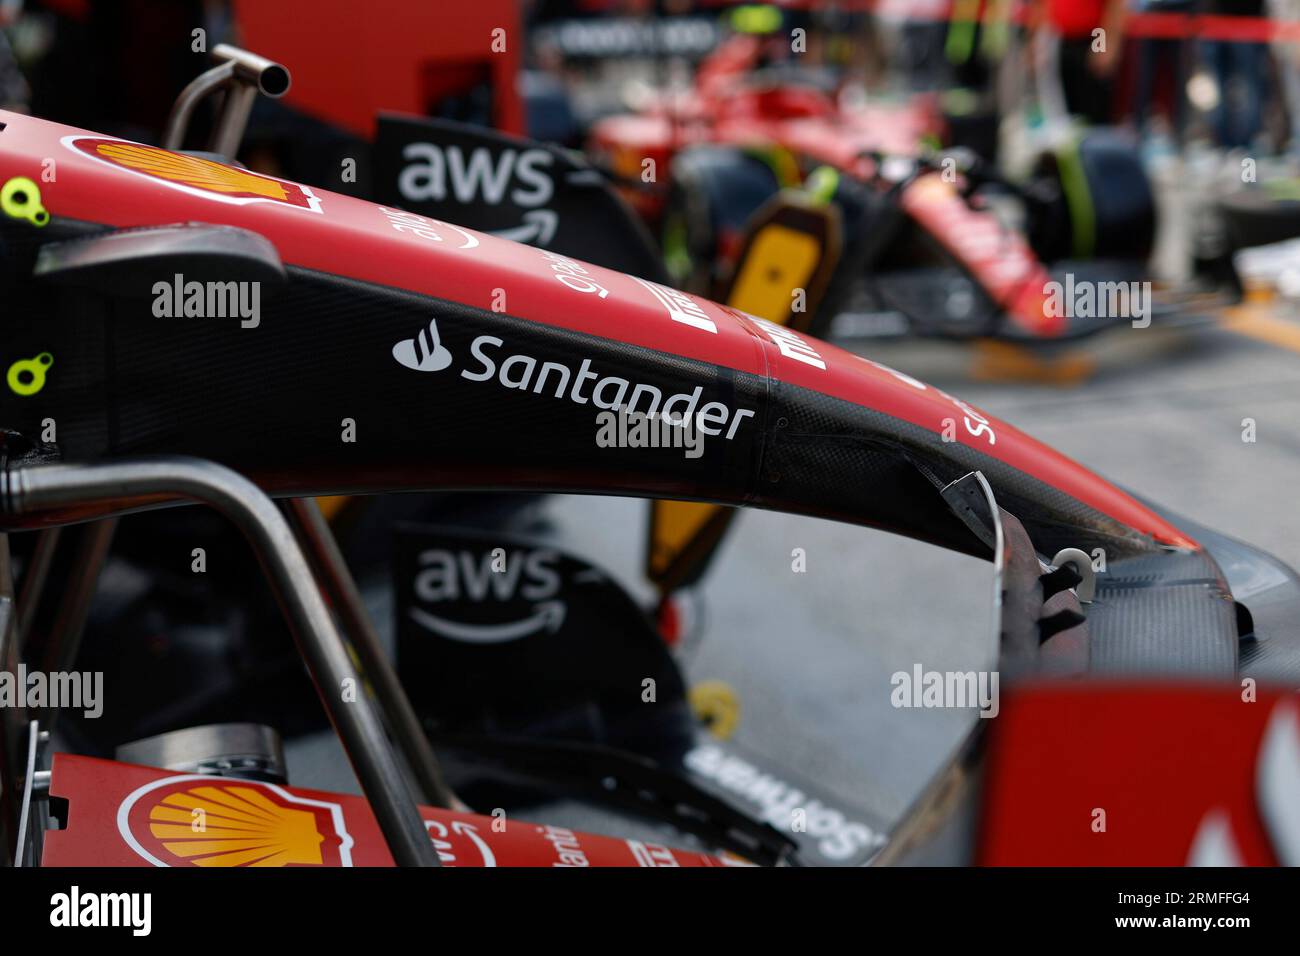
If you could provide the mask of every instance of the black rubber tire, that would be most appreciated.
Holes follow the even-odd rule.
[[[750,216],[781,187],[770,166],[758,157],[732,147],[704,145],[684,149],[672,162],[671,185],[663,219],[663,243],[670,274],[675,284],[689,291],[708,296],[716,295],[721,273],[719,238],[724,232],[742,230]],[[690,264],[674,261],[673,242],[683,242]],[[673,236],[675,229],[684,232],[684,236]]]

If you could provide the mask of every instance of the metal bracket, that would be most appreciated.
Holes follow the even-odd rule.
[[[43,830],[32,825],[33,797],[37,782],[37,768],[43,746],[49,742],[49,734],[40,730],[39,722],[33,719],[29,722],[27,755],[24,776],[24,784],[19,817],[14,867],[21,867],[25,865],[24,860],[28,860],[32,866],[39,864],[39,854],[37,850],[37,833]],[[32,833],[31,840],[31,852],[28,853],[28,830],[30,825]]]
[[[272,500],[252,482],[224,466],[203,459],[170,456],[81,465],[43,465],[14,469],[0,476],[0,523],[11,518],[75,513],[81,520],[105,517],[148,506],[194,500],[211,505],[240,528],[260,560],[275,591],[324,706],[352,764],[397,864],[405,866],[440,866],[408,784],[371,699],[361,692],[364,682],[314,580],[310,567],[290,528]],[[356,688],[355,700],[345,700],[344,687]]]
[[[374,683],[377,699],[391,731],[429,802],[442,808],[465,809],[448,787],[431,745],[411,704],[381,647],[378,636],[366,611],[359,591],[326,521],[314,499],[296,498],[283,502],[282,506],[304,551],[313,567],[321,588],[336,611],[365,672]]]
[[[163,148],[174,151],[181,149],[195,108],[200,101],[218,90],[225,90],[225,99],[220,109],[210,143],[210,150],[232,161],[241,143],[254,100],[259,92],[271,98],[278,98],[287,92],[291,83],[289,71],[282,65],[253,53],[227,44],[221,44],[212,49],[212,57],[218,64],[191,81],[180,93],[169,115],[162,140]]]
[[[1065,564],[1071,565],[1082,579],[1075,589],[1076,596],[1081,604],[1092,603],[1095,597],[1096,579],[1091,557],[1085,552],[1077,548],[1065,548],[1058,552],[1051,561],[1052,567],[1060,567]]]

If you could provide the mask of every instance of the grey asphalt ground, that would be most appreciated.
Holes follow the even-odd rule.
[[[920,663],[928,670],[980,670],[992,661],[990,568],[986,563],[887,534],[789,515],[745,512],[700,591],[708,612],[700,641],[685,654],[692,680],[724,679],[736,689],[743,710],[736,741],[888,818],[901,813],[960,740],[974,716],[951,710],[895,710],[890,704],[890,674]],[[1300,476],[1300,354],[1211,326],[1186,329],[1120,329],[1074,350],[1095,362],[1095,375],[1076,387],[971,380],[971,344],[894,341],[856,344],[854,350],[941,387],[1038,437],[1120,485],[1300,566],[1297,480]],[[636,575],[643,503],[557,499],[554,508],[568,522],[593,529],[572,542],[626,578]],[[790,553],[797,546],[807,551],[807,573],[792,573]],[[1242,441],[1244,418],[1256,421],[1256,442]]]
[[[889,820],[900,815],[961,739],[975,716],[963,710],[895,710],[890,704],[890,674],[919,664],[933,670],[982,670],[993,662],[990,565],[885,533],[789,515],[749,510],[737,521],[699,595],[703,627],[682,654],[690,681],[724,680],[734,688],[742,706],[735,742]],[[1204,524],[1257,545],[1300,568],[1296,496],[1300,465],[1300,354],[1210,325],[1185,329],[1120,329],[1078,347],[1097,366],[1091,378],[1076,387],[973,380],[971,344],[924,341],[844,343],[876,360],[915,375],[1020,427],[1109,478]],[[603,567],[639,595],[651,594],[640,574],[646,503],[638,500],[558,496],[546,504],[566,547]],[[301,785],[354,790],[339,774],[335,744],[327,735],[290,746],[291,779]],[[790,552],[798,546],[807,553],[807,572],[793,573]],[[1256,443],[1242,442],[1242,419],[1256,419]],[[382,604],[373,610],[386,626],[391,614]]]

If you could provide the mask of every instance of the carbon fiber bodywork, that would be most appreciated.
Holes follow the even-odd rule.
[[[1233,673],[1239,619],[1215,564],[1186,532],[1100,477],[1016,429],[912,377],[737,311],[590,264],[420,216],[198,159],[5,112],[0,120],[0,176],[40,176],[42,157],[60,156],[58,182],[40,188],[51,220],[42,228],[11,218],[2,221],[0,358],[48,360],[40,388],[1,390],[0,527],[20,528],[90,517],[76,510],[21,514],[21,466],[43,459],[86,462],[140,454],[188,454],[230,465],[280,495],[468,488],[561,491],[681,498],[777,509],[867,525],[989,558],[990,546],[948,508],[940,489],[973,471],[984,475],[999,506],[1018,519],[1040,558],[1067,547],[1104,555],[1107,567],[1089,628],[1094,668]],[[178,307],[183,280],[243,276],[250,265],[287,283],[267,282],[254,321]],[[674,447],[598,440],[600,412],[683,413],[701,428],[699,455]],[[173,224],[195,223],[249,233],[241,261],[222,267],[220,251],[160,237],[196,234]],[[947,198],[936,186],[913,197],[926,211]],[[174,282],[177,308],[158,308]],[[124,229],[158,233],[119,240]],[[123,263],[122,246],[143,251]],[[99,267],[59,270],[70,261]]]
[[[5,396],[3,425],[38,446],[43,420],[58,422],[58,446],[46,450],[65,461],[90,461],[130,454],[177,453],[207,457],[247,473],[275,494],[483,487],[681,497],[785,510],[869,525],[987,558],[989,549],[945,507],[937,489],[972,470],[984,472],[1001,505],[1021,520],[1041,555],[1066,547],[1105,550],[1110,566],[1088,618],[1094,668],[1234,673],[1237,634],[1227,588],[1208,556],[1166,548],[1047,483],[981,451],[875,409],[767,377],[456,303],[292,267],[286,289],[266,301],[258,330],[240,329],[238,322],[155,318],[149,294],[108,297],[86,289],[15,282],[34,252],[9,245],[9,289],[24,305],[6,325],[7,353],[53,352],[61,372],[34,404]],[[721,435],[705,439],[698,459],[666,448],[609,448],[598,445],[595,397],[573,381],[587,368],[594,393],[610,378],[646,388],[642,396],[696,396],[695,409],[714,403],[727,411]],[[394,343],[421,332],[433,319],[454,364],[433,374],[404,369],[393,358]],[[64,234],[85,234],[90,226],[63,224]],[[348,421],[355,426],[355,441],[342,439]],[[6,450],[24,447],[11,435]]]

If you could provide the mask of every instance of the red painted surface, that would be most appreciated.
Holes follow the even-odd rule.
[[[50,793],[68,800],[68,829],[46,833],[43,867],[88,866],[393,866],[393,861],[367,802],[362,797],[217,777],[186,774],[68,754],[55,755]],[[521,821],[421,807],[420,812],[444,865],[467,867],[634,867],[639,866],[690,867],[742,865],[739,861]]]
[[[494,126],[508,132],[523,133],[523,109],[516,85],[524,39],[517,0],[475,0],[471,3],[411,2],[407,0],[369,0],[362,6],[348,0],[313,0],[295,3],[235,0],[235,16],[242,45],[287,66],[294,81],[285,101],[308,113],[368,138],[373,137],[376,114],[385,109],[424,115],[429,101],[440,94],[440,78],[459,72],[463,77],[482,70],[490,76],[494,95]],[[505,51],[492,50],[493,29],[505,29]]]
[[[174,182],[85,153],[78,144],[87,133],[18,114],[0,112],[0,180],[22,174],[40,182],[43,157],[57,158],[58,180],[44,185],[42,201],[51,214],[122,227],[193,221],[233,225],[259,232],[274,243],[285,263],[491,309],[497,289],[505,290],[510,315],[771,378],[872,408],[940,435],[946,419],[960,421],[972,412],[990,423],[996,441],[959,431],[957,439],[1062,491],[1157,541],[1181,547],[1196,547],[1194,541],[1134,499],[1070,459],[1003,422],[960,403],[947,394],[826,343],[800,336],[816,361],[797,360],[777,344],[770,328],[732,309],[690,296],[704,321],[694,325],[674,317],[663,299],[670,294],[629,276],[505,240],[344,196],[287,183],[286,191],[304,190],[314,199],[317,210],[255,196],[252,200]]]
[[[1051,278],[1021,235],[1002,227],[995,215],[971,208],[952,184],[944,182],[939,173],[933,172],[919,177],[902,192],[901,201],[904,210],[933,236],[980,281],[996,304],[1027,332],[1051,339],[1063,333],[1067,324],[1065,316],[1052,316],[1047,313],[1045,289]]]
[[[1210,687],[1124,684],[1100,688],[1093,684],[1047,686],[1007,694],[992,729],[979,840],[980,864],[1046,866],[1113,865],[1181,866],[1187,864],[1193,843],[1208,814],[1217,811],[1225,816],[1242,863],[1277,865],[1274,846],[1263,812],[1265,799],[1258,782],[1267,758],[1262,746],[1266,727],[1300,721],[1300,700],[1294,695],[1261,692],[1258,702],[1243,702],[1238,684]],[[1272,772],[1286,774],[1287,759],[1300,771],[1300,753],[1274,752]],[[1105,832],[1094,830],[1095,810],[1105,811]],[[1288,790],[1294,813],[1300,811],[1300,792]]]
[[[922,93],[903,104],[845,104],[821,91],[799,87],[755,88],[749,78],[761,47],[754,37],[729,38],[702,66],[690,92],[655,102],[639,115],[612,116],[593,125],[592,150],[608,158],[620,173],[634,176],[641,157],[650,157],[663,169],[677,151],[692,145],[707,144],[788,151],[805,165],[823,164],[864,179],[877,173],[869,154],[914,156],[923,140],[937,135],[944,124],[936,96]],[[1044,301],[1048,273],[1021,236],[1006,229],[992,213],[972,208],[957,192],[935,176],[926,175],[902,192],[901,207],[981,283],[991,297],[1026,333],[1051,340],[1066,331],[1066,319],[1045,314]],[[625,195],[647,216],[658,216],[664,196],[628,190]]]

